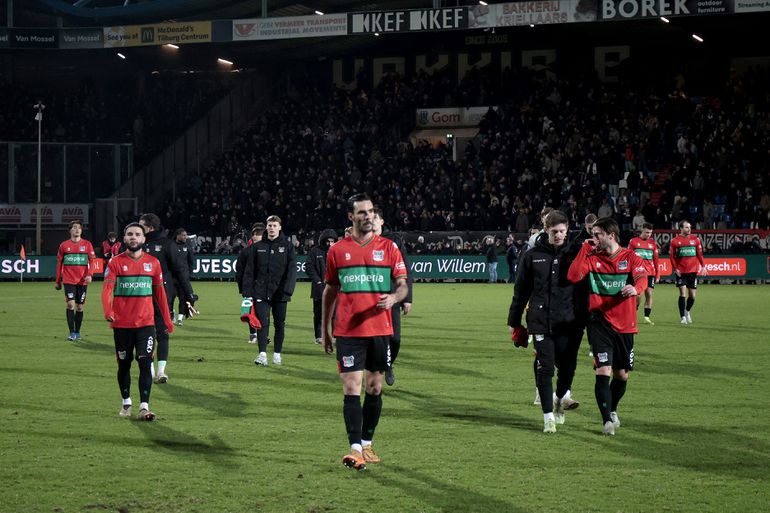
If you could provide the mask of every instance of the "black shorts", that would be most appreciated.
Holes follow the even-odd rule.
[[[676,277],[676,287],[686,287],[693,290],[697,289],[697,273],[684,273]]]
[[[336,337],[336,353],[339,373],[343,373],[366,370],[371,371],[385,372],[390,364],[390,336],[378,336],[374,337]]]
[[[655,285],[655,277],[653,276],[649,276],[648,274],[648,289],[654,289]]]
[[[152,360],[155,343],[155,330],[154,326],[147,326],[138,328],[114,328],[113,331],[116,356],[119,361],[128,359],[130,361],[134,356],[138,360],[142,357],[147,357]]]
[[[64,284],[63,289],[64,287],[65,297],[67,301],[75,301],[76,304],[84,304],[86,300],[87,292],[87,285],[82,285]]]
[[[629,371],[633,370],[634,360],[634,335],[630,333],[618,333],[600,314],[592,314],[587,326],[587,335],[594,357],[594,368],[610,366],[614,369],[624,369]]]

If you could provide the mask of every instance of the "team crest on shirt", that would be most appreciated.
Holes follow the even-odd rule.
[[[155,251],[158,252],[160,252],[162,250],[162,246],[158,245],[155,246]]]
[[[279,253],[283,253],[285,252],[285,248],[283,247],[279,247],[278,250]]]
[[[623,260],[618,263],[618,270],[623,271],[627,270],[628,268],[628,262],[627,260]]]
[[[373,250],[372,253],[372,257],[374,261],[383,261],[384,259],[384,250]]]
[[[342,361],[343,367],[349,368],[354,366],[355,357],[351,355],[352,356],[344,356],[342,357]]]
[[[144,271],[147,272],[151,272],[152,270],[152,264],[150,263],[144,263],[143,266]]]
[[[345,253],[345,260],[347,261],[351,260],[351,254],[349,253]]]
[[[128,271],[128,267],[125,265],[123,265],[122,268],[123,271]]]
[[[694,245],[695,243],[695,241],[693,240],[691,240],[689,241],[690,245]]]
[[[84,246],[80,246],[79,250],[81,251],[85,251],[86,249],[86,247]]]

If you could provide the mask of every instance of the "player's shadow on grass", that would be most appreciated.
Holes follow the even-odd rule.
[[[755,379],[760,379],[760,376],[753,372],[724,366],[712,366],[689,362],[679,359],[675,361],[655,354],[650,353],[642,355],[636,367],[640,372],[652,374],[687,375],[703,379],[712,379],[719,376],[732,378]]]
[[[246,410],[249,405],[240,395],[232,392],[224,392],[220,395],[211,394],[169,383],[155,387],[156,390],[161,390],[166,393],[175,402],[191,407],[203,408],[211,411],[220,416],[224,417],[237,418],[246,416]]]
[[[606,450],[614,450],[626,457],[636,457],[697,472],[710,473],[720,477],[727,475],[744,479],[764,479],[770,466],[770,446],[764,441],[743,435],[734,430],[719,430],[691,424],[672,424],[660,422],[636,421],[619,429],[616,436],[610,440],[598,435],[584,437],[584,441],[592,442]]]
[[[438,374],[455,377],[466,377],[478,380],[497,380],[497,377],[488,373],[484,373],[470,369],[466,367],[454,367],[441,365],[432,360],[428,363],[424,364],[418,359],[411,358],[404,361],[403,366],[407,368],[426,373]],[[401,363],[393,365],[394,371]]]
[[[434,416],[461,421],[481,424],[489,426],[531,430],[534,425],[531,418],[526,418],[502,411],[482,407],[477,404],[463,404],[446,401],[434,396],[401,389],[397,389],[388,394],[396,398],[403,400],[413,405],[417,411],[425,413],[419,417]]]
[[[81,349],[83,350],[99,352],[115,353],[115,348],[113,343],[100,343],[90,340],[81,340],[72,344],[72,347],[79,350]]]
[[[236,452],[230,447],[215,433],[209,434],[210,442],[204,441],[191,435],[175,430],[163,424],[162,418],[156,422],[146,423],[148,422],[132,422],[146,437],[152,443],[161,449],[174,453],[188,453],[204,457],[218,467],[225,467],[232,470],[236,469],[240,466],[235,460]]]
[[[407,467],[389,464],[387,466],[388,472],[371,472],[367,477],[377,482],[386,489],[399,490],[417,500],[429,503],[437,510],[448,512],[452,511],[475,512],[481,511],[514,513],[527,511],[516,507],[514,503],[480,493],[472,488],[459,486],[455,484],[442,481]]]

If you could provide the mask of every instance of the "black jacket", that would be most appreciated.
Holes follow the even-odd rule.
[[[239,294],[243,295],[243,284],[244,270],[248,263],[249,257],[250,252],[252,252],[254,247],[254,242],[240,251],[238,256],[236,260],[235,269],[235,278],[238,288]]]
[[[174,283],[178,284],[181,290],[179,292],[185,294],[188,298],[194,294],[189,279],[189,273],[186,263],[180,263],[179,252],[176,247],[176,244],[167,238],[161,230],[155,230],[146,234],[146,240],[144,248],[146,252],[155,257],[160,261],[165,287],[167,294],[175,290]]]
[[[408,293],[402,303],[413,303],[413,276],[411,272],[405,245],[403,239],[394,232],[385,232],[381,235],[393,241],[401,253],[407,272],[407,279]],[[392,282],[391,292],[395,292],[397,288],[395,282]]]
[[[508,324],[514,327],[521,325],[522,313],[527,309],[526,319],[528,332],[534,334],[563,334],[574,331],[576,319],[574,304],[575,288],[567,279],[567,272],[575,254],[573,246],[567,242],[558,249],[549,244],[547,234],[543,233],[538,237],[534,247],[525,253],[519,262],[513,298],[509,311]]]
[[[320,300],[322,299],[325,282],[326,260],[328,248],[326,248],[324,242],[330,238],[336,240],[337,236],[336,232],[331,229],[326,229],[321,232],[318,239],[318,244],[310,249],[306,262],[306,270],[311,282],[311,292],[310,297],[315,300]]]
[[[296,261],[294,248],[290,240],[282,232],[272,241],[268,240],[266,232],[262,240],[252,245],[252,249],[247,252],[247,259],[244,269],[242,288],[243,294],[256,300],[285,302],[290,301],[296,285]]]
[[[179,264],[187,267],[188,278],[191,276],[194,269],[194,250],[190,240],[183,242],[174,241],[178,252],[178,256]]]

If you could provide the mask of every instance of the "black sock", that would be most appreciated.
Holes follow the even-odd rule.
[[[537,388],[540,396],[541,406],[543,413],[549,413],[553,412],[553,370],[540,369],[540,371],[537,375]]]
[[[684,317],[685,315],[685,302],[686,302],[685,298],[680,296],[678,300],[678,308],[679,306],[680,317]]]
[[[139,381],[140,401],[143,402],[149,403],[149,400],[152,383],[152,359],[145,356],[138,359],[139,372]]]
[[[619,403],[626,391],[627,383],[628,382],[615,376],[612,380],[610,384],[610,389],[612,398],[611,403],[610,411],[616,411]]]
[[[686,311],[689,312],[692,308],[695,302],[695,299],[693,298],[687,298],[686,303]]]
[[[82,323],[83,317],[83,312],[81,311],[76,311],[74,317],[74,331],[79,334]]]
[[[362,409],[362,439],[369,440],[371,441],[380,418],[382,407],[382,398],[381,394],[373,395],[366,393]]]
[[[130,396],[130,383],[131,379],[130,375],[131,361],[130,359],[126,359],[122,360],[118,360],[118,364],[117,379],[122,399],[128,399]]]
[[[75,314],[74,310],[67,309],[66,311],[67,325],[68,323],[69,332],[71,333],[75,332]]]
[[[645,306],[644,311],[644,315],[645,317],[649,317],[651,313],[651,308],[646,308]]]
[[[343,414],[350,444],[360,444],[362,436],[362,427],[363,417],[362,408],[360,402],[360,396],[356,395],[345,395],[344,397]]]
[[[610,412],[610,408],[612,396],[610,388],[610,376],[605,376],[597,375],[595,383],[595,397],[604,423],[611,421]]]

